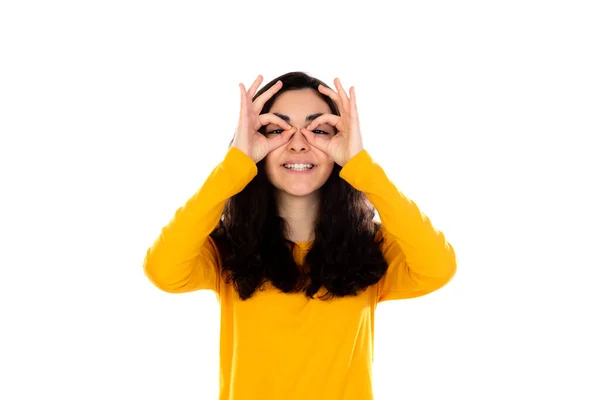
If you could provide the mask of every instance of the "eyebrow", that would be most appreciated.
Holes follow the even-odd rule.
[[[309,115],[305,118],[306,123],[312,121],[323,114],[324,113],[317,113]],[[278,113],[272,113],[275,115],[286,121],[288,123],[290,123],[290,117],[286,115]]]

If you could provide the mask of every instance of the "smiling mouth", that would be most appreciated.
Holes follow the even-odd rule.
[[[304,171],[309,171],[317,167],[317,165],[311,164],[282,164],[282,168],[283,167],[288,170],[293,171],[301,172]]]

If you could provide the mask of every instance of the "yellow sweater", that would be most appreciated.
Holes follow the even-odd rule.
[[[309,299],[302,293],[286,295],[267,283],[264,291],[256,291],[250,299],[242,302],[230,284],[226,284],[220,274],[220,257],[209,234],[218,224],[227,199],[240,192],[257,174],[256,164],[238,148],[230,148],[222,162],[216,167],[200,189],[178,210],[147,253],[144,263],[145,274],[158,288],[171,293],[180,293],[209,288],[216,292],[221,307],[220,346],[220,400],[318,400],[369,400],[373,398],[371,372],[373,358],[374,312],[378,303],[387,300],[411,298],[424,295],[442,287],[453,277],[456,269],[456,260],[453,248],[432,225],[427,217],[389,181],[381,167],[363,150],[348,161],[339,175],[355,188],[365,193],[377,210],[382,221],[383,254],[389,265],[388,272],[380,281],[355,297],[336,298],[332,300]],[[311,242],[300,242],[294,256],[300,264],[310,247]]]

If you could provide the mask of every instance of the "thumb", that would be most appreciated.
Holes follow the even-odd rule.
[[[301,132],[305,138],[306,138],[310,145],[326,153],[327,153],[328,140],[326,140],[316,135],[311,131],[304,128],[301,128]]]
[[[293,134],[296,132],[297,128],[293,127],[293,128],[286,130],[281,134],[271,138],[267,139],[268,141],[268,147],[269,147],[268,151],[270,152],[282,146],[288,142]]]

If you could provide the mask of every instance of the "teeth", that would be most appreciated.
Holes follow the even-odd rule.
[[[315,166],[311,164],[284,164],[284,167],[288,169],[299,170],[299,171],[304,170],[311,169]]]

